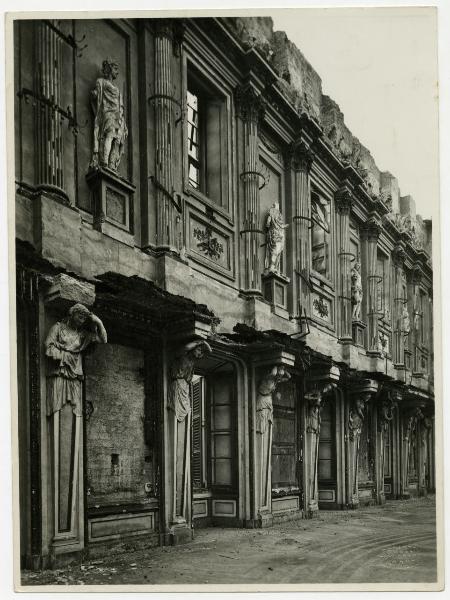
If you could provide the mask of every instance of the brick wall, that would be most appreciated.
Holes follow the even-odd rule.
[[[139,502],[146,498],[144,483],[151,480],[149,451],[144,441],[144,378],[143,374],[144,354],[141,350],[114,344],[98,345],[92,354],[87,356],[85,362],[86,384],[86,401],[94,403],[94,411],[86,426],[88,506],[112,504],[119,502]]]

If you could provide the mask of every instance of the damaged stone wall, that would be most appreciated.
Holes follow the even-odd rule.
[[[144,352],[137,349],[110,343],[96,347],[92,354],[86,357],[86,399],[87,407],[92,403],[94,411],[86,423],[87,472],[88,506],[122,503],[142,502],[146,497],[144,484],[152,480],[150,471],[149,452],[144,440]]]
[[[397,179],[389,172],[381,172],[369,150],[355,137],[345,123],[344,115],[336,102],[328,96],[322,94],[322,83],[320,77],[301,52],[283,31],[274,31],[272,18],[268,17],[239,17],[222,20],[245,49],[256,48],[278,74],[275,84],[299,113],[304,112],[319,122],[323,129],[324,140],[342,162],[352,164],[362,178],[364,187],[372,199],[382,200],[389,212],[387,218],[396,225],[401,232],[405,231],[410,233],[413,246],[418,250],[431,251],[431,224],[425,224],[420,217],[416,217],[412,202],[408,203],[413,212],[409,214],[407,209],[401,211],[401,195]]]

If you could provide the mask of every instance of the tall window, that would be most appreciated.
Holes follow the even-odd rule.
[[[327,481],[334,480],[334,441],[333,437],[335,432],[332,406],[331,402],[327,401],[323,405],[321,411],[321,424],[319,445],[318,474],[319,481]]]
[[[273,403],[274,414],[272,448],[272,492],[273,496],[278,496],[290,493],[298,493],[299,489],[298,485],[297,466],[297,422],[295,386],[292,382],[280,384],[277,393],[274,398]]]
[[[200,135],[200,126],[199,115],[200,103],[199,96],[188,90],[187,95],[188,123],[188,180],[190,185],[197,189],[201,189],[201,167],[205,167],[202,164],[201,152],[200,141],[203,136]]]
[[[211,464],[211,485],[214,487],[223,487],[230,488],[234,487],[236,474],[235,463],[235,439],[233,411],[233,400],[234,396],[233,391],[232,380],[229,374],[216,374],[210,382],[211,392],[210,458]]]
[[[228,210],[228,144],[228,115],[227,98],[217,90],[199,74],[189,68],[187,83],[186,105],[187,109],[187,132],[186,136],[187,150],[187,183],[190,188],[198,191],[209,200]]]
[[[330,230],[330,202],[313,191],[311,197],[311,216],[312,220],[311,237],[312,269],[317,273],[329,279],[331,270],[330,265],[331,256],[330,251],[330,243],[331,239]]]

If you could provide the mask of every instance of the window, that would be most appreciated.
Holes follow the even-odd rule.
[[[201,149],[199,144],[201,136],[199,134],[199,129],[200,125],[199,120],[199,97],[188,90],[187,95],[188,123],[188,176],[189,184],[198,190],[201,186],[200,178],[202,159],[201,161],[200,155]]]
[[[197,73],[193,69],[189,69],[187,83],[186,105],[187,109],[187,131],[186,135],[187,153],[187,186],[199,192],[209,200],[228,211],[228,121],[227,98]]]
[[[312,269],[317,273],[329,279],[331,275],[330,262],[330,243],[331,239],[330,232],[330,201],[313,192],[311,195],[311,216],[312,220],[311,235],[311,243]]]
[[[392,432],[391,433],[392,426],[389,422],[383,437],[384,449],[384,478],[391,478],[392,449],[392,442],[391,438]]]
[[[323,405],[321,411],[321,424],[319,446],[318,471],[318,477],[319,481],[325,481],[334,480],[334,442],[333,437],[335,429],[333,416],[332,405],[328,400]]]
[[[229,374],[217,374],[209,381],[211,389],[211,414],[210,439],[211,485],[214,487],[225,487],[229,488],[234,487],[236,470],[235,467],[235,447],[233,423],[233,392],[232,381]]]
[[[297,473],[297,422],[295,385],[290,381],[279,385],[273,401],[274,414],[273,421],[272,456],[272,494],[274,497],[299,492]]]

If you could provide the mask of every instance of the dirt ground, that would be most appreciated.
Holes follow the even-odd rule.
[[[21,585],[168,584],[338,583],[435,582],[436,575],[435,498],[429,497],[404,501],[391,501],[382,506],[369,507],[351,511],[322,511],[317,518],[286,523],[262,530],[212,528],[196,530],[194,540],[189,544],[175,547],[141,548],[134,547],[132,542],[106,557],[52,571],[35,572],[23,571]]]

